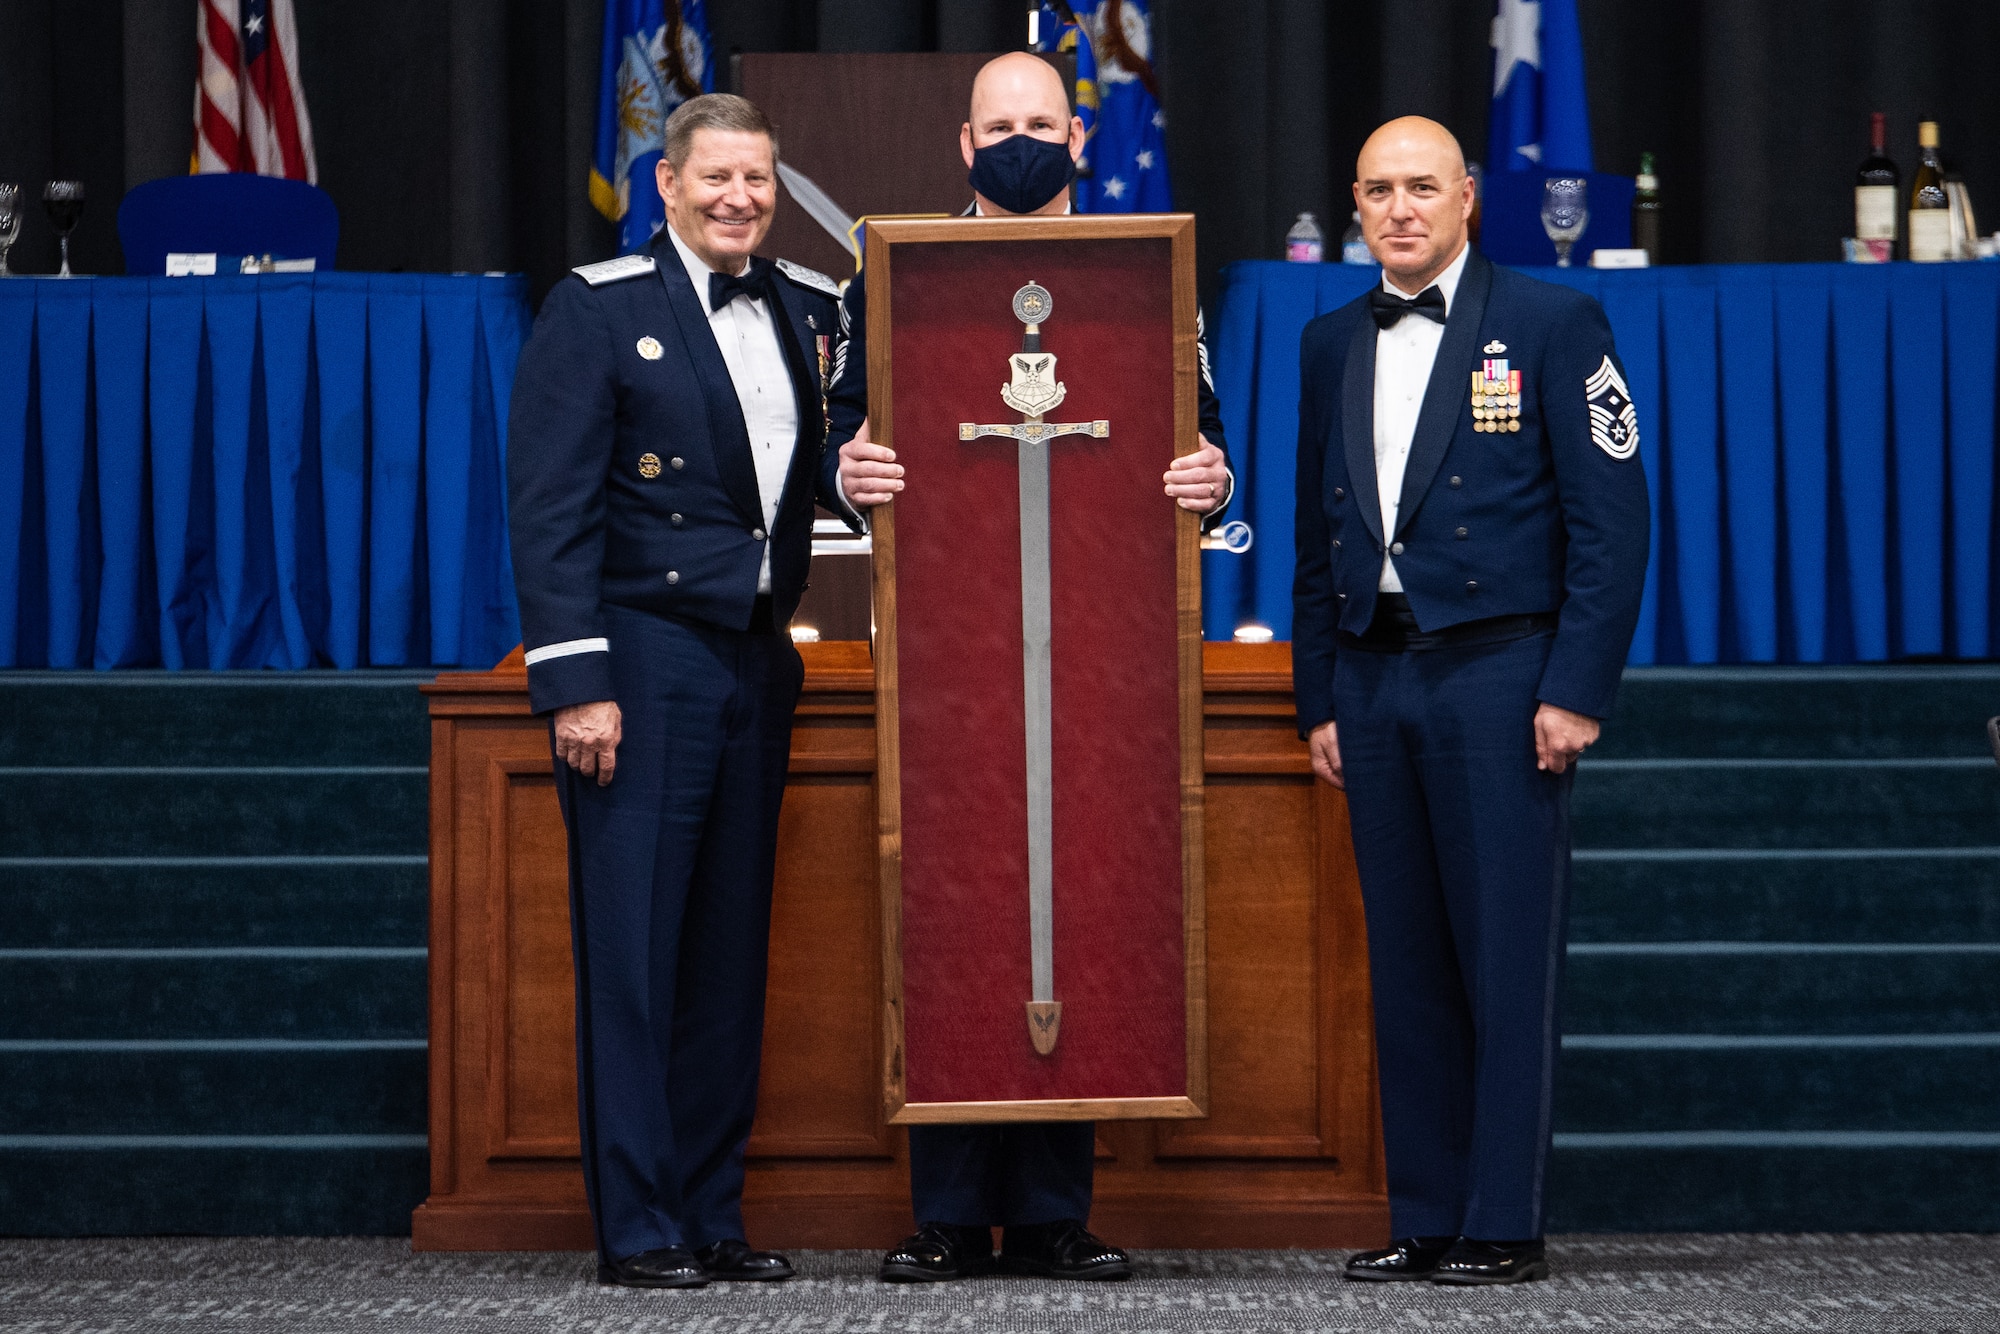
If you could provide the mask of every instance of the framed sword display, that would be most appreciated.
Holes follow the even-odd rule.
[[[871,438],[897,451],[907,490],[873,513],[879,853],[883,939],[884,1099],[896,1123],[1204,1117],[1207,1103],[1206,963],[1203,873],[1199,520],[1164,496],[1161,476],[1172,458],[1199,448],[1193,219],[1185,214],[889,221],[870,225],[866,251]]]

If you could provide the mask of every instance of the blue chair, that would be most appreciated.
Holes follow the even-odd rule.
[[[1490,260],[1511,265],[1555,265],[1556,253],[1542,226],[1540,214],[1544,181],[1551,176],[1574,174],[1539,170],[1490,173],[1485,177],[1479,248]],[[1586,264],[1591,251],[1601,248],[1628,248],[1631,244],[1631,208],[1637,184],[1632,177],[1588,172],[1588,219],[1584,232],[1572,248],[1571,263],[1580,266]]]
[[[338,212],[329,194],[306,182],[241,173],[164,177],[128,190],[118,209],[118,230],[129,275],[163,275],[168,253],[217,253],[219,272],[234,271],[237,256],[269,254],[278,259],[314,259],[319,270],[333,269],[339,230]]]

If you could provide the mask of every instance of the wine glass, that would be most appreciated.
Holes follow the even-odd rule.
[[[1584,231],[1588,221],[1587,179],[1580,177],[1551,177],[1545,181],[1541,218],[1546,233],[1556,248],[1558,267],[1569,267],[1571,248]]]
[[[60,238],[62,261],[59,276],[64,278],[73,277],[69,262],[69,235],[79,223],[83,210],[86,192],[84,182],[72,180],[55,180],[47,183],[43,193],[44,209]]]
[[[8,251],[18,238],[21,226],[20,187],[17,183],[0,182],[0,278],[13,276],[7,262]]]

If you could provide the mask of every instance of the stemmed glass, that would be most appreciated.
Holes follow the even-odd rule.
[[[20,186],[15,183],[0,182],[0,277],[13,277],[7,261],[8,252],[18,238],[21,225]]]
[[[1546,179],[1540,216],[1546,233],[1556,248],[1558,267],[1569,267],[1571,248],[1584,231],[1588,221],[1587,179],[1579,177],[1552,177]]]
[[[72,180],[48,181],[43,193],[44,209],[60,238],[62,261],[59,276],[65,278],[73,276],[70,266],[68,249],[69,235],[79,223],[85,203],[85,187],[83,182]]]

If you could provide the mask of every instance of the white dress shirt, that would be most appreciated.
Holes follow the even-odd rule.
[[[1417,423],[1444,331],[1444,324],[1410,313],[1386,329],[1378,329],[1374,378],[1374,448],[1382,529],[1387,543],[1395,542],[1400,494]],[[1433,283],[1444,297],[1448,317],[1470,251],[1467,245]],[[1398,593],[1404,589],[1394,568],[1392,552],[1385,554],[1378,590]],[[1421,295],[1398,288],[1384,272],[1383,289],[1405,298]]]
[[[764,550],[758,578],[757,593],[769,594],[772,590],[770,539],[797,442],[798,414],[794,387],[778,340],[780,336],[771,302],[738,295],[719,310],[709,307],[710,269],[668,225],[667,231],[701,302],[738,398],[754,459],[762,509]]]

